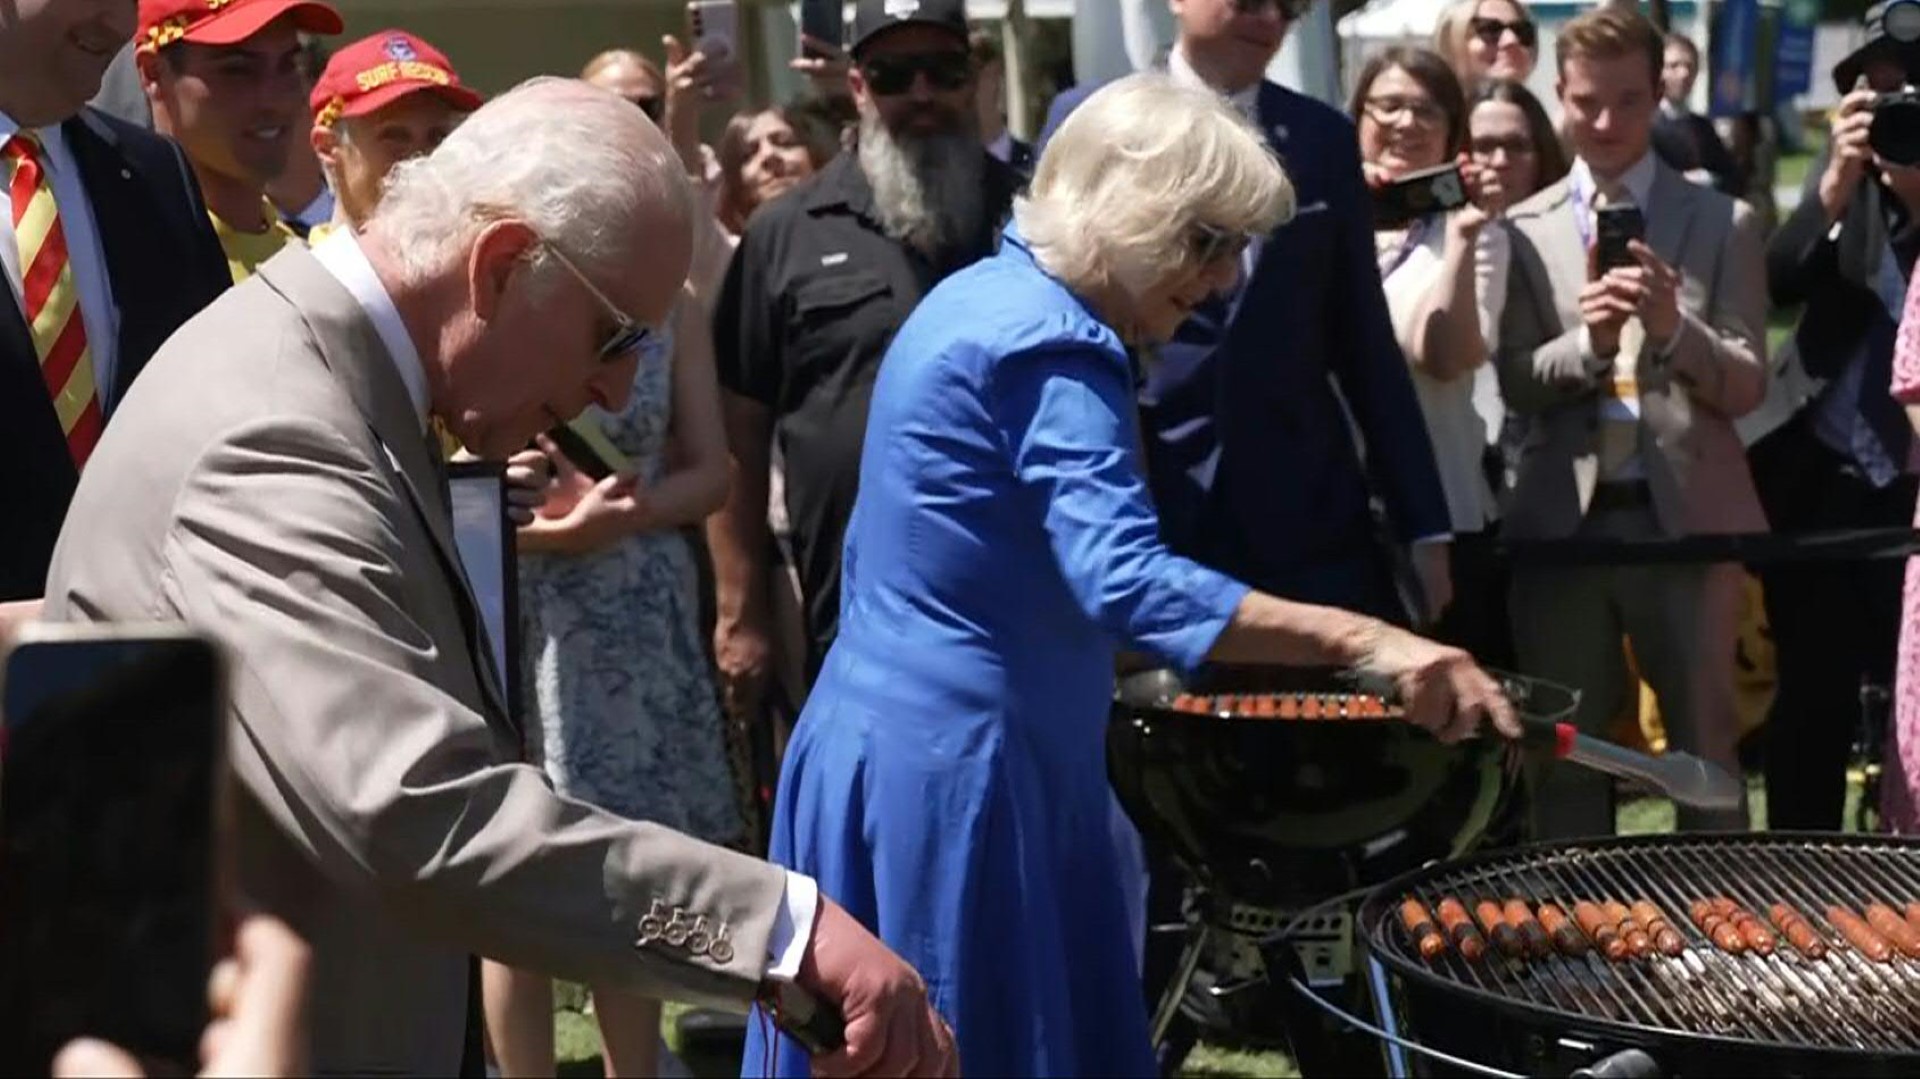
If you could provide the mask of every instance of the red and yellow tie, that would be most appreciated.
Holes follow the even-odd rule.
[[[36,136],[21,131],[0,146],[0,160],[7,170],[13,229],[18,243],[25,315],[43,375],[76,468],[83,468],[102,432],[104,421],[95,381],[93,365],[66,240]]]

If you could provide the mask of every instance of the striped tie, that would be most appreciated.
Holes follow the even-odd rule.
[[[37,138],[23,130],[0,146],[0,158],[8,167],[12,222],[19,249],[24,310],[44,378],[76,468],[83,468],[101,434],[104,422],[95,382],[92,359],[64,233]]]

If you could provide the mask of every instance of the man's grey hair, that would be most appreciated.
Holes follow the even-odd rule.
[[[1122,78],[1097,91],[1067,117],[1042,153],[1028,193],[1014,202],[1015,222],[1041,265],[1074,288],[1095,289],[1113,282],[1135,292],[1192,264],[1195,227],[1256,236],[1265,234],[1294,215],[1295,195],[1291,183],[1258,130],[1227,102],[1211,91],[1179,85],[1160,73],[1140,73]]]
[[[520,220],[580,266],[618,276],[641,251],[640,222],[657,226],[662,218],[641,212],[650,206],[690,234],[696,206],[682,163],[664,136],[629,102],[578,80],[541,76],[496,97],[466,119],[432,153],[397,164],[387,178],[384,196],[365,229],[383,243],[408,283],[416,283],[463,263],[475,239],[489,224],[504,220]],[[536,264],[552,261],[536,254]]]

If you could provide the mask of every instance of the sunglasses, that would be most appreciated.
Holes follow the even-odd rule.
[[[1507,31],[1511,31],[1522,46],[1531,49],[1537,45],[1537,28],[1531,21],[1519,20],[1508,22],[1493,18],[1475,16],[1470,23],[1470,32],[1489,47],[1497,46]]]
[[[624,312],[567,256],[554,243],[542,240],[542,245],[600,304],[615,324],[615,329],[600,347],[597,354],[601,362],[615,362],[629,354],[644,349],[652,340],[653,330],[638,323]]]
[[[1251,243],[1252,237],[1243,232],[1227,230],[1202,222],[1195,221],[1190,228],[1188,242],[1189,248],[1196,265],[1209,266],[1223,259],[1238,260]]]
[[[662,99],[656,95],[629,99],[637,107],[652,121],[657,125],[661,122],[664,104]]]
[[[890,54],[871,57],[859,63],[871,91],[879,96],[893,96],[907,93],[912,89],[918,76],[925,75],[930,86],[937,91],[955,91],[964,88],[973,77],[972,58],[966,53],[957,51],[940,51],[936,52]]]
[[[1232,0],[1232,7],[1237,14],[1257,14],[1270,8],[1276,10],[1290,21],[1296,21],[1310,9],[1313,0]]]

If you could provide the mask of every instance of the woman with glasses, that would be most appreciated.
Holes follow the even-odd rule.
[[[1150,1075],[1156,1070],[1113,841],[1104,745],[1117,651],[1134,648],[1187,670],[1209,661],[1369,666],[1398,681],[1417,721],[1449,738],[1465,737],[1489,713],[1508,729],[1511,709],[1469,657],[1357,614],[1270,598],[1164,548],[1144,481],[1129,347],[1167,340],[1197,305],[1234,282],[1246,244],[1292,214],[1293,190],[1258,131],[1218,95],[1150,73],[1117,80],[1085,99],[1052,136],[998,254],[949,277],[923,300],[893,339],[873,391],[857,503],[846,540],[840,630],[786,754],[775,811],[773,859],[809,875],[913,964],[955,1032],[964,1073],[975,1075]],[[743,1074],[760,1074],[768,1047],[752,1022]],[[807,1058],[783,1040],[776,1071],[806,1075]]]
[[[1505,79],[1524,84],[1535,68],[1538,58],[1538,29],[1526,7],[1518,0],[1461,0],[1445,10],[1436,24],[1434,47],[1448,62],[1462,86],[1471,92],[1488,79]]]
[[[1490,662],[1505,662],[1508,650],[1500,593],[1496,590],[1493,542],[1497,505],[1485,468],[1489,425],[1497,429],[1500,415],[1485,416],[1475,405],[1476,385],[1495,381],[1488,363],[1506,294],[1508,251],[1505,233],[1493,223],[1509,199],[1498,174],[1466,155],[1467,115],[1461,88],[1442,57],[1423,49],[1399,47],[1379,52],[1361,71],[1349,109],[1357,122],[1363,169],[1382,209],[1376,218],[1376,251],[1394,328],[1410,368],[1451,518],[1452,604],[1427,614],[1438,619],[1436,634]],[[1456,170],[1434,182],[1453,185],[1464,204],[1451,212],[1435,211],[1409,217],[1395,211],[1403,177],[1449,164]]]

